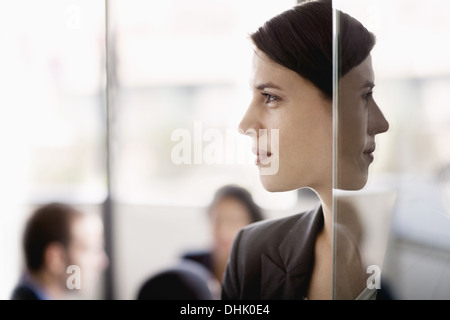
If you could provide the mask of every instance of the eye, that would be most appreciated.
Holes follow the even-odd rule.
[[[278,97],[268,93],[264,92],[263,92],[260,94],[264,97],[265,103],[265,104],[269,104],[274,102],[278,100]]]
[[[363,95],[363,99],[367,102],[373,95],[373,91],[372,90]]]

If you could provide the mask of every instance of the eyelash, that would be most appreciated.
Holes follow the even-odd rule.
[[[269,104],[273,102],[277,101],[280,99],[276,96],[268,93],[262,92],[261,93],[262,97],[263,96],[265,100],[265,104]]]
[[[366,101],[368,101],[369,98],[372,97],[373,93],[373,91],[371,91],[363,95],[363,99]]]

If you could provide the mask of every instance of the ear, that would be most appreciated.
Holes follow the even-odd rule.
[[[60,275],[66,273],[67,263],[66,264],[67,256],[66,251],[64,247],[61,243],[57,242],[53,242],[46,246],[45,253],[44,252],[45,266],[47,271],[54,275]]]

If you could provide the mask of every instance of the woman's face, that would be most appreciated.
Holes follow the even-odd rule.
[[[250,78],[250,84],[253,95],[251,102],[245,115],[238,128],[253,139],[253,151],[257,156],[257,164],[263,186],[269,191],[285,191],[305,187],[309,187],[317,191],[322,188],[327,188],[331,191],[332,175],[332,103],[330,99],[326,99],[316,87],[293,71],[282,66],[269,59],[265,54],[256,49],[253,59],[252,70]]]
[[[387,131],[389,127],[388,123],[381,112],[372,95],[372,91],[374,86],[374,75],[371,58],[370,54],[362,63],[352,69],[343,77],[339,80],[338,121],[338,148],[337,183],[336,187],[340,189],[355,190],[362,188],[366,184],[368,175],[368,169],[374,158],[373,153],[375,149],[375,135]]]
[[[251,223],[250,213],[248,211],[246,206],[236,199],[230,198],[223,198],[212,207],[209,212],[211,220],[215,249],[216,253],[220,255],[228,256],[234,238],[238,231],[245,226]]]

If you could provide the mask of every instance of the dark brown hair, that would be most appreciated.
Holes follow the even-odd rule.
[[[264,219],[264,216],[262,210],[253,200],[251,193],[246,189],[242,187],[235,185],[225,185],[217,190],[211,203],[208,212],[220,201],[226,199],[233,199],[243,204],[246,208],[250,218],[251,222],[256,222]]]
[[[57,203],[51,203],[40,207],[34,211],[27,222],[24,233],[23,242],[26,266],[29,271],[38,271],[43,267],[45,250],[49,244],[56,242],[62,244],[66,249],[71,241],[71,226],[74,220],[83,214],[67,204]]]
[[[328,98],[332,98],[332,80],[333,60],[332,56],[333,44],[332,38],[333,20],[333,12],[331,0],[305,1],[276,16],[268,21],[255,32],[250,37],[255,46],[272,60],[285,67],[295,72],[304,78],[310,81]],[[344,76],[349,70],[358,65],[367,57],[375,44],[375,37],[358,20],[338,10],[339,20],[339,36],[338,41],[340,68],[339,77]]]

